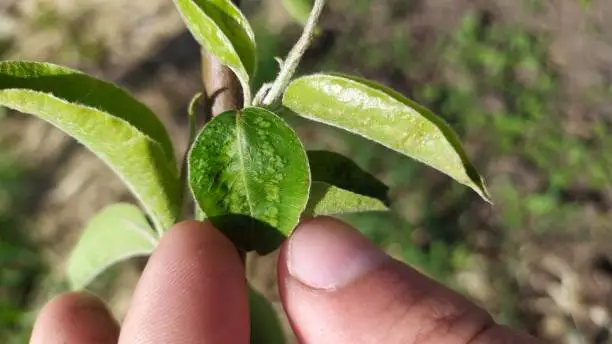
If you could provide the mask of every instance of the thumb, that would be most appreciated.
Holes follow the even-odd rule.
[[[293,328],[301,343],[356,343],[448,344],[539,343],[534,339],[494,323],[489,315],[462,296],[427,278],[408,266],[391,258],[373,245],[357,231],[335,219],[323,217],[302,223],[293,235],[284,245],[279,260],[279,286],[284,306]]]

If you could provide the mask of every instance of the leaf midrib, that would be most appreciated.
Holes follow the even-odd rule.
[[[250,230],[252,231],[254,228],[254,224],[252,218],[255,216],[254,211],[249,193],[248,180],[246,174],[246,165],[244,160],[244,156],[245,152],[243,151],[242,142],[244,135],[241,129],[240,122],[242,115],[243,115],[241,111],[236,111],[236,131],[239,160],[241,167],[240,173],[244,183],[245,187],[245,193],[250,214],[251,218],[250,222],[251,226]]]
[[[144,239],[154,248],[157,244],[156,240],[151,234],[148,228],[141,226],[141,224],[128,219],[122,219],[121,223],[122,222],[123,222],[126,228],[131,230],[139,236]]]
[[[82,140],[72,136],[69,132],[57,124],[49,118],[36,116],[39,118],[59,128],[63,132],[72,137],[78,142],[82,144],[92,153],[97,157],[117,176],[121,179],[128,189],[138,200],[152,216],[157,233],[161,235],[164,229],[171,225],[171,220],[165,219],[166,215],[159,211],[158,206],[146,201],[140,193],[136,183],[124,177],[122,170],[114,165],[107,155],[99,152]],[[99,109],[83,104],[70,102],[66,100],[45,92],[17,88],[15,89],[6,89],[0,90],[0,95],[3,93],[9,94],[14,92],[30,94],[47,98],[67,106],[83,111],[94,113],[104,118],[109,118],[117,121],[129,128],[135,138],[138,137],[153,144],[162,156],[167,158],[164,150],[161,144],[140,130],[124,119],[113,115]],[[8,106],[5,101],[4,105],[15,110],[26,113],[34,113],[27,109],[27,106],[15,103]],[[176,166],[167,161],[165,166],[172,175],[177,175]],[[44,116],[52,116],[47,112]]]

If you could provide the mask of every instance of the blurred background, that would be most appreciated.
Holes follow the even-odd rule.
[[[366,214],[346,218],[390,253],[480,303],[500,321],[556,343],[612,343],[612,152],[612,8],[611,0],[336,0],[328,2],[319,38],[305,58],[300,73],[322,70],[349,72],[389,85],[427,106],[446,119],[460,135],[477,167],[487,180],[495,205],[484,204],[473,192],[429,168],[334,129],[317,128],[304,121],[293,120],[308,148],[329,149],[348,155],[391,186],[394,203],[391,214]],[[26,343],[36,309],[53,295],[66,288],[62,275],[65,259],[88,218],[110,202],[133,200],[118,178],[89,152],[48,124],[28,116],[0,109],[0,343]],[[192,95],[200,89],[199,48],[186,31],[170,0],[0,0],[0,59],[33,59],[63,64],[115,82],[130,90],[160,116],[172,135],[178,153],[186,146],[186,106]],[[278,0],[242,1],[257,35],[260,63],[256,84],[271,80],[278,71],[274,56],[284,56],[300,33],[301,25],[290,16]],[[112,268],[90,287],[109,301],[117,317],[123,316],[143,261]],[[278,305],[272,257],[251,260],[248,269],[254,284]]]

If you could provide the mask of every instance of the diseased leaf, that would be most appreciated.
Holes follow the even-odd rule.
[[[204,127],[196,139],[189,155],[189,182],[194,198],[212,223],[223,231],[243,250],[255,250],[261,253],[267,253],[275,249],[294,228],[307,202],[310,184],[310,176],[307,158],[301,143],[293,130],[279,117],[265,109],[252,107],[239,111],[230,111],[217,116]]]
[[[141,211],[131,204],[119,203],[108,206],[92,218],[83,231],[79,241],[73,250],[67,264],[67,276],[72,289],[76,290],[84,288],[106,269],[116,263],[137,256],[145,256],[151,254],[157,244],[153,229],[149,225]]]
[[[306,23],[309,17],[314,4],[314,0],[283,0],[283,4],[288,13],[297,21],[302,24]]]
[[[0,62],[0,105],[37,116],[51,123],[83,144],[92,151],[116,172],[140,201],[153,220],[159,232],[168,228],[178,219],[180,204],[180,191],[178,172],[171,142],[162,124],[148,108],[134,99],[125,91],[110,83],[104,82],[70,69],[45,63],[18,61]]]
[[[250,89],[249,78],[254,75],[257,59],[254,34],[246,18],[230,0],[174,0],[175,3],[189,30],[197,41],[209,52],[234,71],[241,83],[245,98],[250,101]]]
[[[277,313],[268,299],[250,286],[248,286],[249,306],[251,317],[251,335],[250,344],[282,344],[286,342],[284,333]]]
[[[377,211],[383,211],[388,210],[388,206],[379,199],[351,192],[326,183],[313,181],[311,187],[309,202],[304,213],[307,216],[333,215]]]
[[[446,174],[477,192],[484,200],[491,201],[482,179],[468,158],[457,136],[444,121],[425,108],[394,91],[376,83],[350,76],[316,74],[296,79],[290,84],[283,97],[283,105],[300,116],[346,130],[369,139],[417,160]]]

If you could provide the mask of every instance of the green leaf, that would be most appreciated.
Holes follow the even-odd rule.
[[[314,0],[283,0],[283,4],[288,13],[297,21],[302,24],[306,23],[309,17],[314,4]]]
[[[162,124],[148,108],[134,99],[125,91],[110,83],[104,82],[70,69],[46,63],[5,61],[0,63],[0,105],[37,116],[51,123],[83,144],[92,151],[116,172],[141,202],[159,231],[169,228],[178,219],[180,204],[180,189],[178,172],[171,142]]]
[[[307,151],[312,178],[312,183],[309,201],[305,214],[309,216],[328,215],[334,215],[346,213],[377,211],[386,210],[389,203],[388,194],[388,187],[370,174],[364,171],[354,162],[350,159],[337,153],[326,151]]]
[[[137,256],[145,256],[151,254],[157,243],[153,230],[140,210],[134,205],[123,203],[117,203],[105,208],[91,219],[82,233],[81,237],[71,254],[67,266],[67,277],[73,290],[83,289],[107,268],[116,263]]]
[[[383,211],[388,210],[387,205],[378,199],[371,197],[362,195],[348,191],[326,183],[313,181],[311,188],[309,202],[303,215],[309,216],[332,215],[378,211]]]
[[[281,344],[285,343],[285,336],[277,313],[270,302],[261,294],[250,286],[249,286],[248,290],[251,325],[251,344]]]
[[[294,229],[307,202],[310,184],[310,173],[306,154],[296,134],[281,118],[265,109],[252,107],[239,111],[230,111],[217,116],[204,127],[192,146],[188,160],[190,186],[195,199],[212,223],[226,233],[238,247],[246,251],[255,250],[261,253],[267,253],[275,249],[290,232]]]
[[[376,142],[432,167],[446,174],[477,192],[484,200],[491,201],[483,181],[476,169],[469,160],[456,134],[444,121],[425,108],[394,91],[376,83],[350,76],[316,74],[294,80],[287,89],[283,98],[283,105],[300,116],[346,130]]]
[[[241,82],[246,103],[250,103],[250,87],[249,80],[254,74],[257,62],[257,57],[255,43],[255,37],[248,21],[231,0],[174,0],[177,7],[187,27],[194,37],[206,50],[215,56],[225,65],[231,68]]]
[[[389,188],[375,177],[364,170],[352,160],[338,153],[327,151],[312,150],[307,152],[313,182],[323,182],[362,195],[364,195],[379,199],[382,203],[389,204],[388,192]]]

